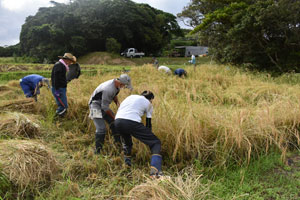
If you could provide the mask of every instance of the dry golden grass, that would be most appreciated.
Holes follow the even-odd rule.
[[[28,115],[20,113],[14,112],[8,112],[0,114],[0,135],[4,135],[12,137],[20,137],[33,138],[41,136],[40,126],[38,123],[37,116]]]
[[[120,92],[119,97],[120,102],[130,94],[137,94],[145,90],[151,90],[155,93],[153,123],[153,131],[162,141],[162,152],[164,157],[168,157],[177,163],[198,158],[205,162],[212,162],[217,165],[226,165],[227,161],[234,160],[239,163],[250,160],[252,156],[259,155],[263,152],[268,152],[270,148],[275,148],[283,152],[283,159],[288,148],[294,145],[299,145],[300,139],[298,130],[300,119],[300,89],[298,85],[293,86],[275,83],[269,76],[262,77],[240,72],[236,69],[223,66],[202,65],[194,72],[192,67],[187,69],[188,76],[185,80],[172,75],[167,75],[160,73],[151,65],[146,65],[141,67],[133,67],[129,74],[131,76],[134,89],[132,93],[125,89]],[[107,80],[117,77],[121,74],[115,72],[102,74],[100,71],[95,77],[82,76],[78,79],[74,80],[69,84],[67,93],[69,105],[68,113],[65,120],[71,124],[67,129],[72,133],[64,135],[66,139],[62,138],[64,145],[71,149],[74,142],[81,143],[82,148],[89,142],[88,138],[94,138],[94,125],[88,117],[89,111],[87,103],[94,89],[101,83]],[[3,109],[13,110],[18,109],[26,112],[30,110],[46,116],[50,111],[54,112],[56,106],[51,92],[44,89],[39,97],[38,103],[21,100],[2,102],[0,106]],[[146,161],[149,157],[149,152],[147,147],[141,143],[135,142],[133,151],[138,160]],[[89,137],[78,139],[67,139],[74,134],[74,130],[84,134]],[[116,112],[117,108],[112,103],[111,108]],[[15,83],[10,83],[11,88]]]
[[[59,170],[59,166],[54,156],[52,151],[51,151],[39,141],[15,140],[0,141],[0,160],[1,170],[3,173],[13,184],[17,186],[20,192],[31,191],[36,191],[43,187],[49,186],[53,180],[57,177]]]
[[[261,78],[247,73],[241,73],[237,70],[221,66],[201,65],[194,73],[192,68],[187,68],[188,78],[182,79],[172,75],[167,75],[160,73],[151,65],[146,65],[142,67],[133,67],[129,74],[131,76],[134,89],[132,93],[125,89],[120,92],[119,97],[120,102],[130,94],[138,94],[145,90],[151,90],[155,93],[153,123],[153,131],[162,141],[162,152],[164,157],[172,158],[174,162],[186,161],[198,158],[205,162],[212,162],[216,165],[226,165],[227,161],[234,160],[238,163],[247,162],[254,156],[259,155],[263,152],[268,152],[270,148],[275,148],[283,152],[283,159],[288,148],[294,145],[299,145],[300,139],[298,130],[300,119],[300,86],[290,86],[283,84],[277,84],[265,77]],[[107,80],[118,77],[119,73],[100,74],[93,77],[82,77],[71,82],[68,86],[69,111],[66,118],[74,123],[75,128],[93,138],[94,133],[94,126],[88,116],[89,111],[87,103],[94,89],[101,83]],[[149,152],[146,146],[136,141],[133,152],[138,159],[145,161],[149,156]],[[43,96],[41,105],[49,106],[40,110],[56,109],[52,95]],[[116,112],[117,108],[112,104],[112,109]]]
[[[128,192],[130,193],[123,198],[134,200],[159,200],[163,199],[168,200],[175,200],[180,199],[184,200],[197,199],[206,199],[209,195],[209,188],[208,184],[201,183],[201,175],[195,175],[192,168],[187,168],[173,177],[166,176],[153,180],[148,178],[146,182],[136,186]]]

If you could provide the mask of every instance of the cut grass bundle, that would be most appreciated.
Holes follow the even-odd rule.
[[[0,136],[17,137],[21,137],[34,138],[41,135],[40,127],[37,123],[33,122],[36,121],[35,117],[15,112],[11,113],[12,112],[8,112],[6,113],[0,114]]]
[[[153,200],[168,199],[181,199],[185,200],[194,199],[207,199],[209,195],[209,185],[203,184],[200,179],[202,175],[196,175],[191,168],[183,170],[180,174],[179,172],[176,177],[162,177],[159,179],[154,180],[148,179],[146,183],[143,183],[134,187],[128,194],[127,198],[134,200],[144,200],[149,199]]]
[[[57,177],[59,170],[59,166],[52,152],[48,148],[37,141],[15,140],[9,140],[5,141],[0,141],[0,162],[1,170],[6,177],[18,188],[19,192],[24,193],[27,191],[33,192],[39,189],[50,185],[51,181]]]
[[[32,113],[35,111],[35,104],[34,100],[30,98],[31,99],[24,99],[10,100],[2,101],[0,105],[0,110],[3,111],[16,111]]]

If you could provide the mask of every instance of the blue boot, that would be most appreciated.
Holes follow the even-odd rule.
[[[131,156],[124,156],[124,160],[126,165],[129,167],[131,167],[132,163],[131,165]]]
[[[150,166],[151,164],[150,176],[153,177],[159,178],[162,174],[161,166],[162,164],[162,156],[158,154],[153,154],[151,158],[151,161]]]

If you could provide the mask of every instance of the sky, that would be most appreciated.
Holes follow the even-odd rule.
[[[34,16],[37,12],[39,7],[46,7],[51,6],[50,0],[0,0],[0,46],[11,45],[17,44],[19,41],[19,37],[21,30],[22,26],[25,22],[26,17],[30,15]],[[175,16],[182,11],[183,7],[187,5],[191,0],[133,0],[134,2],[139,3],[146,3],[155,8],[174,14]],[[56,2],[63,3],[68,3],[70,0],[55,0]],[[184,25],[179,22],[180,26],[184,27]]]

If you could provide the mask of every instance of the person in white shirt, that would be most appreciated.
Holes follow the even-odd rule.
[[[170,68],[166,66],[160,66],[159,65],[158,70],[166,73],[167,74],[172,74],[172,72]]]
[[[161,166],[162,162],[162,156],[160,155],[161,147],[161,141],[157,138],[152,131],[151,121],[153,109],[152,102],[154,98],[154,94],[150,91],[145,91],[140,95],[130,95],[121,103],[116,115],[115,120],[115,127],[117,131],[122,137],[124,140],[124,153],[125,155],[124,160],[126,165],[131,166],[131,150],[133,145],[132,140],[132,136],[149,146],[152,154],[150,166],[151,164],[150,176],[153,178],[159,178],[162,174]],[[146,126],[143,125],[141,117],[146,113]]]

